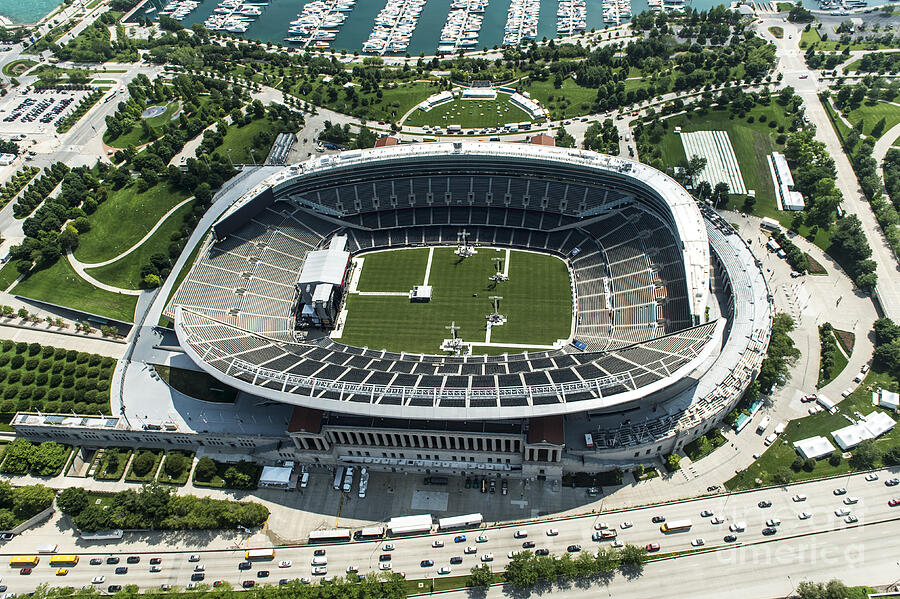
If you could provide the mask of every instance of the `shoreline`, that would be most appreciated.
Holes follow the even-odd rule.
[[[38,19],[32,22],[15,22],[12,18],[7,15],[0,13],[0,26],[8,28],[31,27],[38,26],[44,23],[52,15],[56,14],[60,9],[63,3],[62,1],[59,1]]]

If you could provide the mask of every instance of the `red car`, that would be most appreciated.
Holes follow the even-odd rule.
[[[217,587],[223,584],[223,581],[221,580],[215,580],[213,584],[214,587]]]
[[[25,567],[20,569],[20,575],[30,575],[32,572],[32,568],[30,567]]]
[[[900,505],[900,499],[894,498],[896,499],[891,499],[888,503],[889,506],[894,507]]]
[[[649,552],[654,552],[659,550],[660,549],[660,545],[656,543],[650,543],[646,545],[645,549]]]
[[[382,121],[378,121],[379,126],[380,125],[382,125],[386,124],[385,121],[381,120]]]
[[[245,588],[251,588],[255,586],[256,582],[255,580],[246,580],[242,582],[242,587]]]

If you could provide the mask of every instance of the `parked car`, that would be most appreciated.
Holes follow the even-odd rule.
[[[660,549],[660,545],[656,543],[650,543],[645,546],[645,549],[649,552],[654,552],[659,550]]]

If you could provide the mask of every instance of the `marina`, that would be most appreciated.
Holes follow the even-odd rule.
[[[167,16],[176,20],[181,21],[197,8],[200,4],[200,2],[196,0],[171,0],[163,9],[158,12],[159,16]]]
[[[648,0],[650,10],[654,12],[683,12],[685,9],[685,0]]]
[[[461,49],[471,49],[477,46],[487,4],[487,0],[453,0],[446,22],[441,32],[438,49],[438,53],[451,53]]]
[[[516,45],[536,39],[540,10],[540,0],[511,0],[507,15],[507,22],[504,30],[503,45]]]
[[[557,15],[557,36],[567,36],[584,32],[586,28],[586,17],[587,13],[586,0],[559,0]]]
[[[604,22],[614,25],[618,25],[632,18],[632,9],[630,0],[602,0],[603,16]]]
[[[314,0],[305,5],[295,20],[291,21],[285,41],[305,48],[309,47],[322,49],[329,48],[332,42],[337,37],[337,31],[344,23],[357,0]]]
[[[401,0],[396,3],[392,0],[387,0],[387,3],[375,19],[374,27],[367,40],[362,46],[362,51],[368,53],[384,54],[389,53],[401,53],[407,51],[411,39],[426,0]]]
[[[222,30],[232,33],[245,33],[250,24],[262,14],[262,8],[266,7],[268,2],[254,3],[249,3],[238,0],[222,0],[214,11],[203,23],[210,30]]]

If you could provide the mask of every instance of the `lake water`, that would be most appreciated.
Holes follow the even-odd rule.
[[[30,24],[38,21],[60,4],[60,0],[0,0],[0,15],[7,18],[15,24]]]

